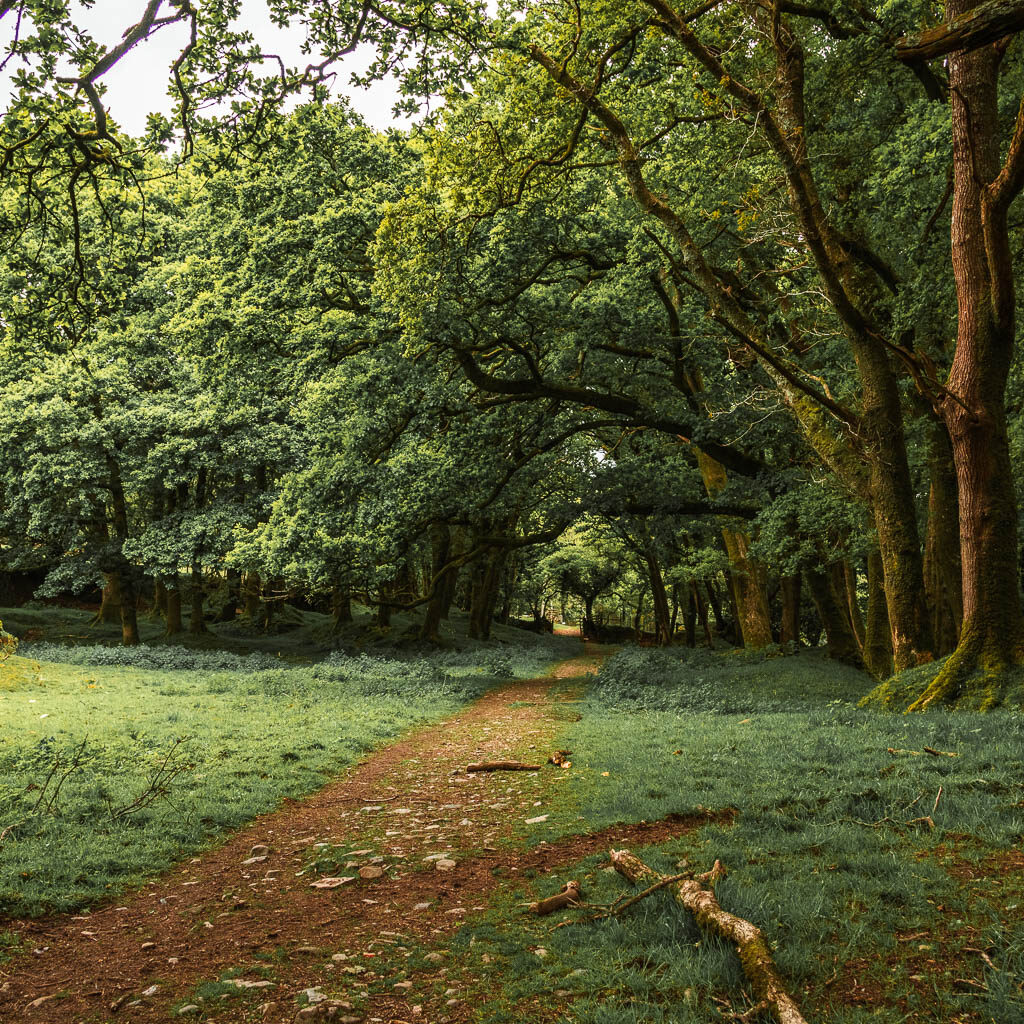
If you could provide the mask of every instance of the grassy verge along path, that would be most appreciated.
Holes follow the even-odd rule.
[[[563,640],[542,644],[525,634],[518,646],[384,658],[331,654],[316,664],[295,665],[258,650],[246,654],[165,646],[126,648],[23,643],[20,656],[0,665],[0,918],[80,909],[157,873],[290,797],[312,793],[371,749],[414,726],[448,715],[506,679],[538,675],[575,643]]]
[[[417,730],[395,744],[377,751],[342,779],[249,824],[225,844],[183,864],[121,903],[73,917],[7,921],[6,963],[0,963],[0,1021],[107,1020],[115,1012],[135,1020],[167,1020],[169,1014],[225,1020],[291,1020],[307,1002],[329,1001],[335,1017],[387,1016],[391,1008],[438,1003],[445,966],[423,957],[424,943],[457,930],[465,918],[484,909],[491,889],[519,870],[511,839],[522,840],[544,824],[561,798],[565,774],[551,764],[539,772],[467,776],[462,769],[469,761],[512,756],[545,761],[567,718],[561,698],[576,699],[557,676],[502,686],[442,723]],[[465,1017],[467,1005],[453,992],[437,1004],[445,1009],[426,1019]],[[572,677],[594,666],[592,657],[563,665],[560,678]],[[566,860],[592,850],[571,846],[549,859]],[[547,869],[548,854],[538,850],[535,869]],[[600,844],[621,837],[617,833],[594,840]]]
[[[626,650],[605,662],[562,741],[573,753],[568,782],[576,798],[545,824],[548,840],[617,822],[699,815],[707,808],[737,812],[635,852],[661,872],[706,871],[720,857],[730,872],[715,888],[722,906],[762,927],[772,945],[776,962],[809,1020],[834,1024],[1020,1024],[1024,1019],[1024,720],[1011,712],[904,715],[856,707],[870,683],[864,675],[812,655],[767,659],[746,655]],[[484,976],[478,1020],[494,1023],[521,1020],[520,1009],[546,1000],[557,1008],[553,1019],[590,1024],[708,1024],[753,1006],[737,958],[726,944],[706,937],[666,893],[657,893],[618,919],[556,927],[564,920],[586,918],[594,911],[572,911],[541,920],[522,915],[521,904],[554,893],[570,878],[580,880],[591,903],[608,905],[628,889],[608,868],[606,852],[562,865],[554,875],[521,881],[461,931],[449,949],[467,979]],[[521,951],[540,947],[544,957],[524,958]]]

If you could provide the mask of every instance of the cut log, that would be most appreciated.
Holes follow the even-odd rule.
[[[582,895],[582,890],[579,881],[570,880],[561,891],[549,897],[530,904],[530,910],[536,915],[545,915],[570,906],[577,906],[580,902]]]
[[[489,772],[496,771],[539,771],[543,767],[540,765],[532,765],[516,761],[496,761],[492,762],[484,762],[468,765],[466,769],[467,773]]]
[[[735,944],[745,974],[750,982],[755,996],[771,1010],[779,1024],[808,1024],[788,992],[771,958],[767,943],[759,928],[750,922],[726,911],[720,906],[713,892],[696,879],[683,879],[675,884],[676,901],[693,914],[700,927]],[[657,883],[663,876],[646,865],[627,849],[610,852],[611,863],[617,871],[633,883]]]

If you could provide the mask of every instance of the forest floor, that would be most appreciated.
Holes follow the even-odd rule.
[[[54,1022],[119,1019],[167,1021],[169,1015],[214,1017],[217,1021],[292,1021],[300,1011],[341,1020],[469,1020],[472,1008],[446,982],[445,956],[416,950],[458,929],[466,915],[481,911],[501,878],[518,873],[540,874],[616,843],[652,843],[693,825],[686,821],[619,827],[521,850],[510,843],[543,821],[566,776],[550,763],[538,772],[465,774],[465,766],[474,760],[519,757],[543,764],[548,758],[569,706],[580,698],[572,680],[594,667],[601,654],[592,651],[563,663],[551,677],[515,683],[496,689],[459,714],[379,750],[342,778],[307,799],[289,800],[281,810],[259,817],[225,843],[116,902],[88,913],[6,923],[7,934],[18,934],[22,952],[0,968],[0,1021]],[[325,877],[349,879],[335,888],[317,888],[313,883]]]
[[[716,888],[721,904],[763,928],[783,977],[810,1021],[854,1024],[1018,1024],[1024,1013],[1024,726],[1015,714],[933,713],[911,717],[857,708],[871,680],[810,652],[791,658],[716,652],[587,649],[542,678],[503,683],[448,717],[379,748],[313,794],[256,818],[225,841],[126,894],[77,914],[0,921],[0,1022],[60,1024],[201,1020],[222,1024],[261,1024],[324,1019],[349,1024],[555,1024],[704,1024],[741,1019],[754,1004],[733,950],[707,935],[662,892],[605,921],[591,919],[628,890],[606,861],[609,847],[634,849],[659,871],[703,870],[721,857],[730,873]],[[568,879],[580,879],[588,906],[543,918],[528,913],[527,902],[557,892]],[[510,758],[542,766],[536,771],[467,774],[471,761]],[[572,747],[562,766],[546,763],[550,754]]]

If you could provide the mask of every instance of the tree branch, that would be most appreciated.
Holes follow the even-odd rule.
[[[990,0],[953,20],[918,33],[909,34],[896,41],[895,55],[898,60],[907,64],[940,58],[955,52],[978,49],[1024,29],[1024,0]]]

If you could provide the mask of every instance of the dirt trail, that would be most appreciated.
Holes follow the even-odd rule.
[[[553,677],[513,683],[491,692],[448,720],[419,730],[377,752],[314,795],[259,818],[218,847],[178,867],[121,902],[83,915],[3,925],[22,934],[35,951],[0,967],[0,1022],[167,1021],[172,1013],[188,1020],[283,1022],[309,1018],[353,1022],[464,1021],[471,1011],[453,990],[438,996],[446,970],[439,954],[425,962],[412,958],[459,927],[465,916],[484,909],[499,880],[527,870],[542,873],[618,842],[656,842],[695,823],[675,822],[623,827],[519,851],[501,842],[529,830],[526,820],[549,812],[565,773],[550,765],[538,773],[497,773],[468,776],[461,770],[469,761],[521,756],[541,764],[551,754],[570,708],[559,704],[571,696],[550,693],[555,681],[593,671],[604,651],[587,647],[583,656],[561,664]],[[246,988],[238,995],[196,991],[232,969]],[[314,858],[332,853],[328,876],[355,878],[331,890],[311,887],[325,872],[309,867]],[[306,989],[320,989],[307,1010],[295,998]],[[359,878],[359,868],[376,866],[385,870],[377,879]],[[247,862],[259,846],[270,847],[264,860]]]

